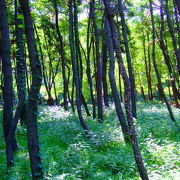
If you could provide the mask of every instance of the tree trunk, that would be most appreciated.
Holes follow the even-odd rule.
[[[17,108],[15,115],[14,120],[18,122],[19,118],[20,118],[21,123],[25,123],[26,119],[26,94],[27,91],[26,86],[26,61],[24,55],[25,44],[23,38],[24,29],[19,26],[23,24],[23,20],[19,19],[18,20],[18,15],[22,15],[22,11],[17,2],[17,0],[15,0],[15,23],[16,33],[17,49],[16,56],[17,74],[17,78],[18,96],[18,100],[19,100]],[[19,110],[19,114],[18,112]]]
[[[80,121],[81,124],[85,131],[85,135],[86,133],[87,137],[88,137],[92,136],[90,134],[90,129],[83,117],[82,112],[82,103],[81,99],[82,97],[82,93],[80,85],[80,78],[78,72],[77,61],[75,51],[74,33],[73,26],[73,5],[72,0],[69,0],[69,28],[70,34],[69,38],[70,42],[71,55],[73,70],[73,74],[76,87],[76,100],[77,110]]]
[[[3,110],[3,126],[4,136],[6,144],[6,149],[7,165],[12,165],[13,163],[13,143],[14,137],[10,136],[8,136],[9,132],[9,129],[13,120],[13,81],[12,74],[11,53],[10,49],[11,49],[10,45],[9,28],[7,14],[7,9],[5,0],[1,0],[0,3],[0,24],[1,42],[1,46],[2,51],[1,53],[2,59],[2,63],[3,83],[3,89],[2,87],[3,95],[3,103],[4,101]]]
[[[102,48],[102,75],[103,91],[104,103],[106,107],[109,107],[109,99],[108,90],[107,75],[107,63],[108,59],[107,52],[108,48],[106,42],[107,44],[107,39],[104,31],[106,30],[104,29],[103,28]]]
[[[42,76],[41,67],[39,59],[38,54],[34,32],[33,23],[29,4],[28,0],[19,0],[23,13],[24,16],[25,30],[27,42],[29,54],[30,63],[32,74],[32,82],[29,94],[28,101],[28,108],[27,112],[28,124],[28,147],[30,159],[32,174],[32,179],[36,180],[43,177],[42,165],[41,160],[39,146],[38,136],[37,117],[37,108],[39,96],[40,89],[42,80]]]
[[[56,25],[56,29],[58,37],[60,43],[59,52],[61,56],[62,65],[62,69],[63,85],[63,89],[64,87],[63,91],[64,103],[63,101],[64,107],[64,108],[67,112],[68,108],[68,103],[67,98],[68,90],[68,86],[66,74],[65,59],[65,52],[64,48],[62,35],[61,35],[59,27],[58,9],[57,4],[57,0],[53,0],[55,12],[55,17],[56,15],[55,19]]]
[[[175,53],[177,64],[178,72],[180,75],[180,50],[177,45],[176,38],[174,30],[171,19],[169,11],[168,4],[169,0],[165,0],[166,4],[165,7],[167,19],[167,23],[168,25],[169,31],[171,35],[173,46]]]
[[[91,0],[90,5],[91,16],[93,24],[95,40],[96,58],[96,81],[97,97],[98,114],[98,119],[100,123],[103,122],[103,113],[102,96],[102,66],[100,56],[100,50],[99,46],[100,46],[99,34],[99,30],[96,22],[95,9],[95,1],[93,0]]]
[[[78,26],[78,0],[73,0],[74,4],[74,17],[73,15],[74,24],[73,22],[74,28],[74,37],[75,49],[75,53],[77,61],[77,70],[79,78],[79,85],[81,96],[80,94],[80,98],[81,104],[82,102],[84,106],[86,111],[87,115],[90,116],[89,110],[88,109],[87,104],[85,100],[84,96],[82,92],[83,73],[83,65],[81,52],[80,47],[79,31]]]
[[[93,91],[93,85],[91,71],[91,61],[90,63],[91,59],[90,60],[91,47],[92,43],[90,42],[89,44],[90,35],[90,31],[91,13],[89,16],[88,23],[87,38],[87,59],[86,61],[87,67],[86,71],[89,85],[90,90],[91,100],[93,107],[93,117],[95,120],[96,116],[96,105],[94,96]]]
[[[128,63],[128,68],[129,76],[131,87],[131,97],[132,107],[133,115],[136,119],[137,118],[136,107],[136,100],[135,83],[134,73],[133,71],[132,60],[130,52],[128,37],[127,31],[127,27],[124,14],[122,3],[122,0],[118,0],[119,9],[120,13],[122,28],[123,37],[124,41],[125,48],[127,61]]]
[[[121,102],[118,91],[115,78],[115,71],[114,73],[115,67],[115,62],[114,51],[113,42],[111,36],[112,36],[111,29],[110,29],[108,20],[106,18],[105,22],[105,26],[107,37],[108,43],[108,47],[110,59],[110,63],[109,76],[111,86],[114,102],[115,102],[116,112],[120,122],[124,138],[125,142],[128,142],[129,140],[129,131],[127,123],[122,109]]]
[[[180,14],[180,1],[179,0],[175,0],[175,2],[179,12]]]
[[[169,104],[165,94],[163,88],[160,75],[157,64],[156,59],[156,34],[154,18],[153,13],[152,0],[149,0],[150,4],[151,21],[152,25],[153,45],[152,53],[153,63],[154,67],[158,82],[158,88],[161,95],[164,101],[165,102],[170,115],[171,120],[175,123],[176,127],[177,125],[177,124],[171,108],[170,104]]]
[[[164,15],[162,5],[163,7],[163,1],[161,0],[161,5],[160,9],[161,21],[160,38],[159,45],[163,53],[165,63],[167,66],[171,80],[171,84],[173,92],[174,99],[177,107],[179,106],[178,99],[180,100],[180,94],[176,86],[176,76],[174,72],[173,71],[172,65],[168,50],[164,41]]]
[[[152,82],[151,71],[152,71],[151,58],[151,53],[150,49],[151,51],[149,44],[148,46],[148,84],[150,92],[150,101],[153,101],[154,96],[153,98]],[[149,32],[148,34],[147,32],[147,39],[149,43],[150,41]]]
[[[139,145],[138,144],[136,131],[133,118],[131,100],[131,90],[130,83],[124,64],[121,53],[121,48],[120,44],[119,33],[116,25],[114,19],[114,15],[112,11],[110,6],[110,2],[108,0],[104,0],[105,10],[110,27],[112,35],[113,43],[116,54],[117,59],[118,59],[121,70],[121,74],[124,82],[125,90],[125,99],[124,97],[125,102],[125,106],[127,117],[129,129],[130,136],[134,154],[135,159],[140,175],[143,180],[149,180],[146,169],[143,162],[142,157],[140,153]]]

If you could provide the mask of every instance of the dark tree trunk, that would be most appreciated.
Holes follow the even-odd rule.
[[[179,107],[178,98],[180,101],[180,94],[176,86],[176,77],[174,72],[173,71],[172,65],[168,50],[165,43],[164,38],[164,15],[162,5],[163,7],[163,2],[161,1],[160,13],[161,17],[161,21],[160,38],[159,45],[163,53],[165,63],[167,66],[169,73],[170,79],[171,77],[171,82],[173,93],[174,99],[177,107]]]
[[[19,26],[23,24],[23,20],[22,19],[18,19],[18,15],[22,15],[22,11],[18,4],[17,0],[15,0],[15,19],[16,37],[17,47],[16,56],[17,74],[17,78],[18,96],[18,100],[19,100],[14,119],[15,122],[18,122],[19,118],[20,118],[21,123],[26,123],[26,101],[27,90],[26,87],[26,60],[24,55],[25,51],[25,43],[23,37],[24,32],[23,28],[22,28]]]
[[[108,43],[108,48],[109,52],[110,62],[109,76],[112,92],[113,97],[115,104],[117,116],[118,116],[121,126],[125,142],[129,142],[129,131],[127,123],[122,109],[121,102],[118,91],[115,78],[115,71],[114,73],[115,67],[115,63],[114,50],[112,36],[111,29],[110,29],[108,20],[106,18],[105,23],[106,31]]]
[[[74,80],[74,76],[73,74],[72,83],[72,88],[71,97],[71,101],[72,111],[75,112],[74,103],[74,91],[75,87],[74,89],[75,84]]]
[[[141,93],[144,100],[145,101],[146,101],[146,97],[145,94],[144,89],[145,88],[141,87]]]
[[[17,126],[19,119],[21,120],[21,123],[26,123],[26,101],[25,103],[26,97],[26,63],[24,55],[24,50],[23,33],[23,29],[19,27],[22,23],[23,23],[21,19],[18,19],[18,14],[22,14],[21,9],[18,5],[16,0],[15,3],[15,25],[16,33],[17,49],[16,56],[17,76],[17,83],[18,99],[18,103],[14,117],[14,118],[9,127],[8,134],[7,138],[10,144],[12,144],[12,149],[11,147],[9,152],[11,160],[9,160],[13,165],[14,157],[14,151],[18,149],[15,138],[15,134]],[[16,142],[15,143],[13,146],[12,142]]]
[[[173,26],[170,15],[168,4],[169,4],[169,0],[165,0],[166,4],[165,7],[167,19],[168,29],[169,27],[169,32],[170,32],[173,44],[173,46],[175,53],[177,64],[178,72],[180,75],[180,49],[178,48],[175,34]]]
[[[64,87],[63,91],[64,103],[63,101],[64,107],[64,108],[67,112],[68,108],[68,103],[67,98],[68,90],[68,86],[66,74],[65,59],[65,52],[64,48],[62,35],[61,35],[59,27],[58,9],[57,4],[57,0],[53,0],[54,4],[55,14],[56,18],[55,16],[56,28],[57,32],[59,41],[60,43],[59,51],[61,56],[62,65],[62,69],[63,85],[63,89]]]
[[[164,101],[165,102],[170,115],[171,119],[175,124],[177,127],[177,124],[171,108],[170,104],[169,104],[165,94],[163,88],[160,75],[157,64],[156,59],[156,34],[154,18],[153,13],[152,0],[149,0],[150,4],[151,21],[152,25],[153,41],[153,46],[152,53],[153,63],[154,67],[158,82],[158,88],[161,95]]]
[[[120,14],[122,26],[122,30],[124,42],[126,54],[126,56],[128,64],[128,68],[129,76],[131,87],[131,98],[133,114],[134,117],[137,118],[136,107],[136,100],[135,83],[134,73],[133,71],[132,60],[130,52],[128,37],[127,31],[127,27],[125,19],[124,14],[122,3],[122,0],[118,0]]]
[[[73,0],[74,4],[74,17],[73,15],[74,24],[73,22],[74,28],[74,37],[75,49],[75,53],[77,61],[77,70],[79,78],[79,85],[81,94],[80,99],[81,103],[83,103],[85,110],[88,116],[90,116],[89,110],[88,109],[87,104],[85,100],[84,96],[82,92],[83,73],[83,65],[81,52],[80,47],[79,31],[78,26],[78,2],[80,1],[76,0]]]
[[[153,97],[152,82],[151,73],[152,69],[151,60],[151,53],[150,49],[151,51],[150,46],[148,46],[148,84],[150,92],[150,97],[149,97],[151,102],[152,100],[153,102],[153,98],[155,97]],[[149,32],[148,34],[147,32],[147,39],[149,43],[150,41]]]
[[[115,23],[114,19],[114,15],[112,11],[110,6],[110,2],[108,0],[104,0],[105,8],[106,13],[107,17],[110,27],[111,30],[114,47],[116,54],[117,59],[118,59],[121,70],[121,74],[124,82],[125,90],[125,96],[124,100],[125,102],[125,106],[127,117],[129,129],[130,136],[134,154],[135,159],[140,175],[143,180],[149,180],[146,169],[144,165],[138,144],[136,131],[133,118],[131,100],[131,90],[130,83],[124,64],[122,57],[121,50],[119,34],[118,29]]]
[[[123,102],[123,94],[122,89],[121,76],[121,72],[119,64],[118,63],[118,68],[119,68],[118,72],[119,78],[119,90],[120,94],[121,102]]]
[[[90,129],[83,117],[82,112],[82,103],[81,99],[82,97],[82,93],[80,83],[81,80],[80,80],[78,72],[77,61],[75,51],[74,33],[73,24],[74,24],[73,19],[73,5],[72,0],[69,0],[69,28],[70,34],[69,38],[70,42],[71,55],[73,71],[73,74],[76,87],[76,100],[77,110],[80,121],[81,124],[84,129],[87,136],[90,137]]]
[[[165,100],[163,98],[163,94],[161,90],[161,88],[159,84],[157,84],[157,88],[159,95],[160,102],[161,101]]]
[[[174,9],[175,21],[177,30],[178,38],[178,44],[180,49],[180,20],[179,16],[180,12],[178,12],[178,8],[177,10],[175,0],[173,0]]]
[[[9,138],[9,129],[13,120],[13,87],[12,68],[10,50],[11,49],[10,45],[9,28],[7,15],[7,11],[6,4],[5,0],[1,0],[0,3],[0,25],[1,41],[1,45],[2,53],[1,51],[2,61],[2,65],[3,81],[3,85],[2,89],[3,93],[3,103],[4,101],[3,110],[3,124],[4,136],[6,144],[6,149],[7,165],[12,165],[13,163],[13,143],[14,137],[10,136]]]
[[[180,1],[179,0],[175,0],[176,5],[178,9],[180,15]]]
[[[96,20],[95,11],[95,1],[93,0],[90,2],[90,6],[91,16],[93,24],[95,40],[96,58],[96,81],[97,97],[98,114],[98,118],[99,122],[102,122],[103,120],[103,112],[102,95],[102,65],[100,55],[100,48],[99,31]]]
[[[144,32],[144,29],[143,32],[143,49],[144,55],[145,67],[146,75],[148,86],[148,96],[149,100],[153,100],[152,93],[151,80],[150,82],[151,78],[150,76],[149,78],[149,72],[148,63],[146,51],[146,40]]]
[[[50,98],[51,96],[52,98],[51,94],[51,90],[48,85],[49,84],[48,82],[47,73],[45,65],[44,57],[43,53],[44,54],[41,46],[41,42],[40,39],[36,26],[34,22],[34,28],[36,35],[38,43],[39,41],[38,45],[40,53],[40,57],[41,61],[40,60],[42,68],[42,73],[45,87],[48,94],[48,102]],[[44,35],[45,39],[45,45],[46,43],[46,38]],[[49,57],[49,52],[47,48],[48,54]],[[49,106],[49,103],[48,104]]]
[[[38,136],[37,117],[37,112],[38,112],[37,108],[39,96],[40,89],[42,80],[42,76],[41,67],[39,59],[38,54],[34,32],[33,23],[29,4],[28,0],[19,0],[24,17],[25,29],[26,36],[29,54],[30,63],[31,67],[32,75],[32,82],[29,94],[28,101],[27,120],[28,118],[28,147],[30,159],[32,174],[32,179],[36,180],[43,177],[42,165],[41,160],[39,146]]]
[[[87,38],[87,59],[86,61],[87,67],[86,71],[89,85],[91,98],[92,103],[93,107],[93,117],[95,120],[96,116],[96,105],[94,96],[93,91],[93,84],[91,72],[91,58],[90,60],[91,47],[92,43],[90,42],[89,44],[90,36],[90,31],[91,13],[89,16],[88,23]]]
[[[102,48],[102,75],[103,91],[104,103],[106,107],[109,107],[109,99],[108,90],[107,75],[107,63],[108,59],[107,52],[108,49],[107,44],[107,39],[104,31],[103,33]],[[105,29],[102,30],[105,31]]]

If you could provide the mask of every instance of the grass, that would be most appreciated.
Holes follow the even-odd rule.
[[[100,124],[95,120],[86,117],[86,120],[90,126],[94,134],[94,138],[90,140],[86,139],[83,131],[80,125],[77,115],[65,112],[59,107],[40,107],[39,124],[39,129],[41,153],[43,161],[43,166],[46,179],[59,180],[61,179],[74,180],[84,179],[89,180],[121,180],[139,179],[139,175],[133,157],[131,145],[125,145],[123,139],[119,123],[115,113],[114,107],[105,110],[105,122]],[[161,104],[146,104],[140,103],[138,106],[138,120],[136,120],[136,125],[138,132],[138,138],[141,150],[150,179],[154,180],[165,179],[179,180],[180,174],[180,134],[169,118],[165,105]],[[25,127],[18,126],[17,137],[20,148],[15,157],[15,165],[12,169],[7,169],[6,166],[5,151],[4,153],[5,146],[3,142],[2,126],[0,126],[0,179],[5,180],[22,180],[31,179],[28,156],[26,138],[26,131]],[[173,108],[175,116],[180,125],[180,109]]]

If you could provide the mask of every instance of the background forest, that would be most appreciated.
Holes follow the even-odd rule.
[[[141,179],[145,180],[152,179],[168,179],[179,180],[180,173],[180,82],[180,0],[174,0],[58,0],[0,0],[0,123],[0,179],[5,180],[36,179],[69,179],[76,180],[81,179],[98,180]]]

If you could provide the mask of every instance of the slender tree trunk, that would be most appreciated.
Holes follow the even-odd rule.
[[[103,33],[102,48],[102,77],[103,91],[104,103],[106,107],[109,107],[109,99],[108,90],[107,75],[107,63],[108,59],[107,52],[108,49],[107,44],[107,39],[104,31]],[[102,30],[105,31],[105,29]]]
[[[169,104],[165,94],[163,88],[160,75],[157,64],[156,59],[156,34],[154,18],[153,13],[152,0],[149,0],[150,4],[151,21],[152,25],[153,41],[153,46],[152,53],[153,63],[157,78],[158,82],[158,88],[163,99],[166,104],[168,110],[170,115],[171,120],[175,123],[176,127],[177,125],[177,124],[171,108],[170,104]]]
[[[5,0],[1,0],[0,3],[0,24],[1,42],[1,46],[2,51],[1,53],[2,59],[2,63],[3,83],[3,89],[2,87],[3,95],[3,103],[4,101],[3,110],[3,124],[4,136],[6,144],[6,149],[7,165],[12,165],[13,163],[13,143],[14,137],[10,137],[8,136],[9,132],[9,129],[13,120],[13,87],[12,68],[10,50],[11,49],[10,44],[9,30],[7,14],[7,9]]]
[[[88,23],[87,38],[87,59],[86,63],[87,65],[87,69],[86,71],[89,85],[91,98],[92,103],[93,107],[93,117],[95,120],[96,116],[96,105],[94,96],[93,91],[93,85],[91,71],[91,61],[90,57],[91,49],[92,42],[89,43],[90,35],[90,31],[91,13],[89,16]]]
[[[24,31],[23,28],[19,27],[19,26],[23,24],[23,20],[19,19],[18,20],[18,15],[22,15],[22,11],[18,4],[17,0],[15,0],[15,22],[17,47],[16,59],[17,71],[17,79],[18,93],[18,97],[19,101],[15,115],[14,120],[18,122],[19,118],[22,123],[25,123],[26,119],[26,95],[27,97],[26,91],[27,93],[26,84],[26,61],[24,55],[25,44],[24,42],[23,35]],[[19,110],[19,114],[18,112]]]
[[[172,67],[171,61],[168,50],[164,41],[164,15],[162,5],[163,7],[163,1],[161,0],[161,5],[160,9],[161,21],[160,38],[159,45],[163,53],[164,58],[165,62],[165,63],[167,66],[171,80],[171,82],[173,93],[174,99],[177,107],[179,107],[178,98],[180,101],[180,94],[176,86],[176,77]]]
[[[133,114],[134,117],[137,118],[136,107],[136,99],[135,84],[134,71],[133,73],[132,58],[130,52],[128,36],[127,31],[127,27],[125,19],[124,14],[122,3],[122,0],[118,0],[120,14],[122,26],[122,30],[124,42],[126,54],[126,56],[128,64],[128,68],[129,76],[131,87],[131,98]]]
[[[62,36],[60,32],[59,25],[58,10],[57,4],[57,0],[53,0],[54,4],[55,14],[56,18],[55,16],[56,28],[57,32],[59,41],[60,43],[59,51],[61,55],[62,67],[63,84],[63,86],[64,90],[63,88],[64,105],[64,108],[67,112],[68,108],[68,103],[67,98],[68,90],[68,86],[66,74],[65,59],[65,52],[63,44],[63,40]]]
[[[109,76],[112,92],[115,104],[117,116],[118,116],[121,126],[124,138],[124,139],[127,143],[129,140],[129,131],[127,123],[122,109],[121,102],[118,91],[115,78],[115,71],[114,73],[115,67],[115,61],[114,52],[113,41],[111,37],[112,36],[111,29],[110,29],[108,20],[106,18],[105,23],[106,34],[107,32],[108,47],[110,59],[110,63]]]
[[[114,19],[114,15],[112,11],[110,6],[110,2],[108,0],[104,0],[105,10],[110,27],[112,35],[113,43],[116,54],[116,56],[119,62],[121,70],[121,74],[124,82],[125,90],[125,99],[124,97],[125,102],[125,106],[127,117],[129,129],[130,136],[134,154],[135,159],[140,175],[143,180],[149,180],[146,169],[144,165],[138,144],[136,131],[133,118],[131,100],[131,90],[130,83],[124,64],[121,53],[121,50],[120,41],[118,29],[115,23]]]
[[[97,77],[96,81],[97,97],[98,114],[98,119],[100,123],[103,122],[103,112],[102,95],[102,65],[100,57],[100,50],[99,46],[100,46],[99,34],[99,30],[96,22],[95,9],[95,1],[93,0],[91,0],[90,5],[91,16],[93,24],[95,40],[96,58],[96,79]]]
[[[12,144],[12,148],[10,148],[9,155],[11,159],[9,159],[9,163],[10,161],[13,165],[14,159],[14,151],[17,150],[18,146],[17,146],[15,138],[15,134],[17,126],[19,119],[21,119],[21,123],[26,123],[26,101],[25,103],[26,97],[26,63],[24,55],[24,50],[23,33],[23,29],[18,26],[21,25],[23,23],[22,20],[18,19],[18,14],[20,13],[21,15],[21,9],[22,8],[18,7],[17,0],[15,0],[15,26],[16,32],[17,50],[16,57],[17,73],[17,77],[18,103],[14,117],[10,124],[7,138],[9,142],[9,144]],[[12,141],[13,142],[14,140],[15,144],[13,145]]]
[[[165,7],[167,19],[168,29],[169,27],[169,32],[170,32],[173,44],[173,46],[175,53],[177,64],[178,72],[180,75],[180,49],[178,48],[175,34],[171,19],[169,10],[168,6],[169,2],[169,0],[165,0],[166,4]]]
[[[39,95],[42,80],[42,76],[41,67],[39,59],[38,54],[34,32],[33,23],[29,4],[28,0],[19,0],[23,13],[24,16],[25,30],[27,42],[30,62],[32,74],[32,82],[29,94],[28,101],[28,109],[27,113],[28,123],[28,147],[30,159],[32,174],[32,179],[36,180],[43,177],[42,165],[41,160],[39,146],[38,135],[37,118],[37,114],[38,110],[37,110]]]
[[[71,55],[73,70],[73,74],[76,87],[76,100],[77,110],[80,121],[81,124],[84,129],[87,136],[88,137],[90,137],[90,129],[83,117],[82,112],[82,100],[81,102],[82,94],[80,84],[80,80],[78,72],[77,61],[78,60],[75,53],[75,45],[74,38],[73,23],[74,25],[73,18],[73,5],[72,0],[69,0],[69,28],[70,34],[69,38],[70,42]]]
[[[151,97],[151,89],[150,85],[149,81],[150,83],[149,79],[148,64],[147,60],[146,47],[146,41],[144,31],[143,29],[143,49],[144,55],[145,67],[146,75],[148,86],[148,96],[149,100],[153,99]]]
[[[42,68],[42,73],[45,87],[48,94],[48,102],[51,96],[52,98],[51,93],[51,89],[49,87],[48,79],[47,75],[47,71],[46,70],[44,57],[43,53],[44,54],[42,49],[41,44],[40,38],[36,27],[35,23],[33,23],[34,25],[34,29],[36,34],[37,40],[39,43],[38,45],[40,53],[40,57],[41,61],[40,60]],[[46,38],[44,34],[45,40],[45,46],[47,47]],[[49,56],[49,52],[47,48],[48,53],[48,58]],[[49,103],[48,104],[49,106]]]
[[[71,101],[72,105],[71,103],[72,109],[72,111],[75,112],[74,103],[74,88],[75,84],[74,80],[74,76],[73,74],[72,83],[72,88],[71,97]]]
[[[178,8],[177,10],[175,0],[173,0],[174,9],[175,21],[177,30],[178,38],[178,44],[180,49],[180,19],[178,15],[180,14],[180,12],[178,12]]]
[[[141,93],[144,100],[145,101],[146,101],[146,97],[145,94],[144,89],[141,85]]]
[[[119,71],[118,69],[119,81],[119,89],[121,102],[123,102],[123,96],[122,87],[121,78],[121,74],[120,65],[118,63],[118,67]]]
[[[180,14],[180,1],[179,0],[175,0],[175,2],[179,12]]]
[[[151,74],[152,69],[151,65],[152,67],[151,62],[151,53],[150,49],[151,51],[150,46],[148,46],[148,84],[150,92],[150,101],[153,101],[154,96],[153,98],[152,82],[152,79]],[[148,42],[150,42],[150,38],[148,33],[147,36]]]
[[[75,49],[75,53],[77,61],[77,70],[79,77],[79,85],[81,94],[80,99],[81,103],[83,103],[85,110],[88,116],[90,116],[89,110],[88,109],[87,104],[84,97],[82,90],[83,74],[83,65],[81,52],[80,47],[79,31],[78,26],[78,3],[79,1],[77,0],[73,0],[74,4],[74,17],[73,15],[74,24],[73,22],[74,28],[74,37]]]

